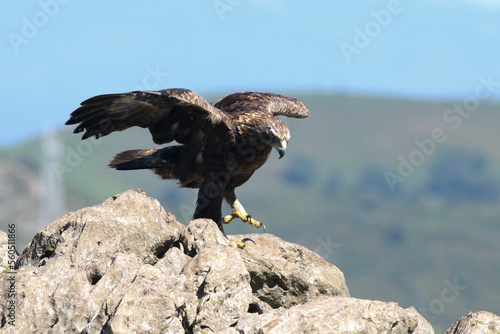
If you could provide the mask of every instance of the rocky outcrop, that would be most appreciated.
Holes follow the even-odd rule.
[[[430,324],[412,308],[403,309],[395,303],[389,303],[344,297],[322,297],[312,301],[286,309],[276,309],[261,315],[254,314],[241,318],[236,327],[240,332],[256,334],[261,333],[416,333],[434,333]]]
[[[495,334],[500,333],[500,317],[492,313],[484,311],[479,312],[468,312],[468,314],[458,319],[444,334]]]
[[[245,249],[232,248],[212,220],[198,219],[185,226],[164,210],[156,199],[148,198],[142,190],[131,190],[115,196],[98,205],[66,214],[39,232],[18,259],[15,277],[14,323],[12,323],[12,309],[6,309],[13,301],[5,292],[1,295],[0,332],[17,333],[284,333],[433,333],[430,324],[412,308],[404,309],[395,304],[351,298],[341,271],[304,247],[286,242],[275,236],[264,234],[249,235],[256,243],[248,242]],[[234,240],[241,240],[244,236],[230,236]]]

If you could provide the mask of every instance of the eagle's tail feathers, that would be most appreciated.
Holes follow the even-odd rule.
[[[116,154],[108,166],[115,169],[120,170],[152,169],[157,174],[166,179],[178,178],[177,174],[175,171],[176,166],[179,165],[180,153],[183,145],[175,145],[159,149],[140,150],[128,150]]]
[[[114,157],[108,165],[108,167],[114,168],[118,170],[125,170],[148,169],[157,168],[162,167],[162,162],[156,153],[159,149],[152,149],[150,150],[129,150],[118,153]]]

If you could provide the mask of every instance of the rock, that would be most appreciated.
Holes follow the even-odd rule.
[[[342,297],[322,297],[306,303],[286,309],[279,309],[260,315],[247,315],[238,322],[236,329],[241,333],[249,334],[268,333],[402,333],[434,333],[430,324],[413,308],[403,309],[395,303],[390,303]]]
[[[42,266],[49,258],[62,256],[68,260],[72,266],[78,266],[91,260],[99,259],[102,255],[120,252],[133,254],[147,263],[155,263],[170,247],[172,243],[179,240],[180,233],[184,230],[184,226],[178,222],[172,214],[166,213],[157,200],[146,197],[144,191],[128,191],[112,197],[108,199],[101,204],[66,214],[56,221],[50,224],[35,236],[34,240],[30,243],[19,259],[19,266],[31,265],[36,266]]]
[[[450,328],[446,330],[445,334],[453,334],[457,333],[462,334],[495,334],[500,333],[500,317],[492,313],[484,311],[474,313],[469,311],[466,315],[458,319]]]
[[[208,332],[218,332],[236,324],[241,316],[247,312],[249,305],[253,300],[249,274],[240,255],[228,246],[218,244],[205,247],[200,253],[187,263],[182,272],[185,276],[184,290],[188,293],[185,304],[186,318],[190,327],[197,333],[201,331]]]
[[[350,298],[342,271],[307,249],[268,234],[255,234],[250,236],[256,243],[248,242],[245,250],[229,247],[225,238],[213,221],[205,219],[193,220],[187,227],[179,223],[172,214],[165,212],[157,200],[147,197],[142,190],[130,190],[112,197],[101,204],[66,214],[39,232],[18,259],[15,281],[16,298],[10,298],[4,289],[1,297],[0,332],[24,333],[35,332],[46,333],[220,333],[327,332],[334,330],[351,332],[432,333],[430,326],[414,309],[403,309],[394,304]],[[14,302],[15,328],[9,321],[12,310],[6,307]],[[231,236],[231,240],[238,241],[248,236]],[[7,272],[0,275],[4,287]],[[6,235],[0,234],[0,243]]]
[[[343,273],[335,266],[325,261],[317,254],[299,245],[285,242],[281,239],[275,236],[267,234],[254,234],[246,236],[238,235],[228,237],[233,241],[238,241],[248,237],[256,242],[246,242],[247,246],[242,254],[251,277],[252,289],[259,300],[263,301],[273,308],[284,307],[286,308],[312,300],[322,295],[335,296],[349,296]]]

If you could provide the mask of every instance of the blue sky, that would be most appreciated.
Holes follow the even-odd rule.
[[[500,81],[500,1],[484,0],[369,0],[351,1],[329,0],[310,2],[292,0],[128,1],[27,0],[23,1],[3,1],[0,16],[1,28],[0,37],[0,87],[2,127],[0,133],[0,146],[12,144],[38,134],[45,128],[62,125],[81,101],[94,95],[143,89],[158,89],[176,87],[190,88],[202,94],[216,95],[245,90],[280,92],[313,91],[405,96],[412,98],[462,98],[473,93],[480,76],[490,76],[494,82]],[[500,96],[500,85],[493,95],[497,100]]]

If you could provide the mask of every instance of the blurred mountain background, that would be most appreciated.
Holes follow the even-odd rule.
[[[491,0],[400,0],[318,1],[311,3],[295,0],[214,0],[198,2],[108,1],[29,0],[21,2],[6,2],[0,15],[0,96],[1,100],[0,163],[0,228],[6,230],[9,223],[16,223],[16,247],[21,251],[38,231],[65,212],[96,204],[111,196],[129,188],[142,188],[186,224],[192,217],[197,191],[177,188],[176,183],[162,181],[149,171],[118,172],[105,167],[114,154],[126,149],[154,147],[146,130],[133,129],[97,140],[82,141],[64,123],[81,101],[98,94],[179,87],[190,88],[213,101],[234,91],[268,91],[300,98],[312,112],[307,120],[284,119],[293,134],[285,158],[280,160],[274,151],[267,163],[237,193],[249,212],[267,225],[268,232],[308,247],[342,269],[353,297],[399,302],[402,307],[413,306],[441,332],[469,310],[486,310],[500,315],[500,208],[500,157],[498,132],[500,97],[500,2]],[[228,233],[254,233],[252,228],[236,220],[227,227]]]

